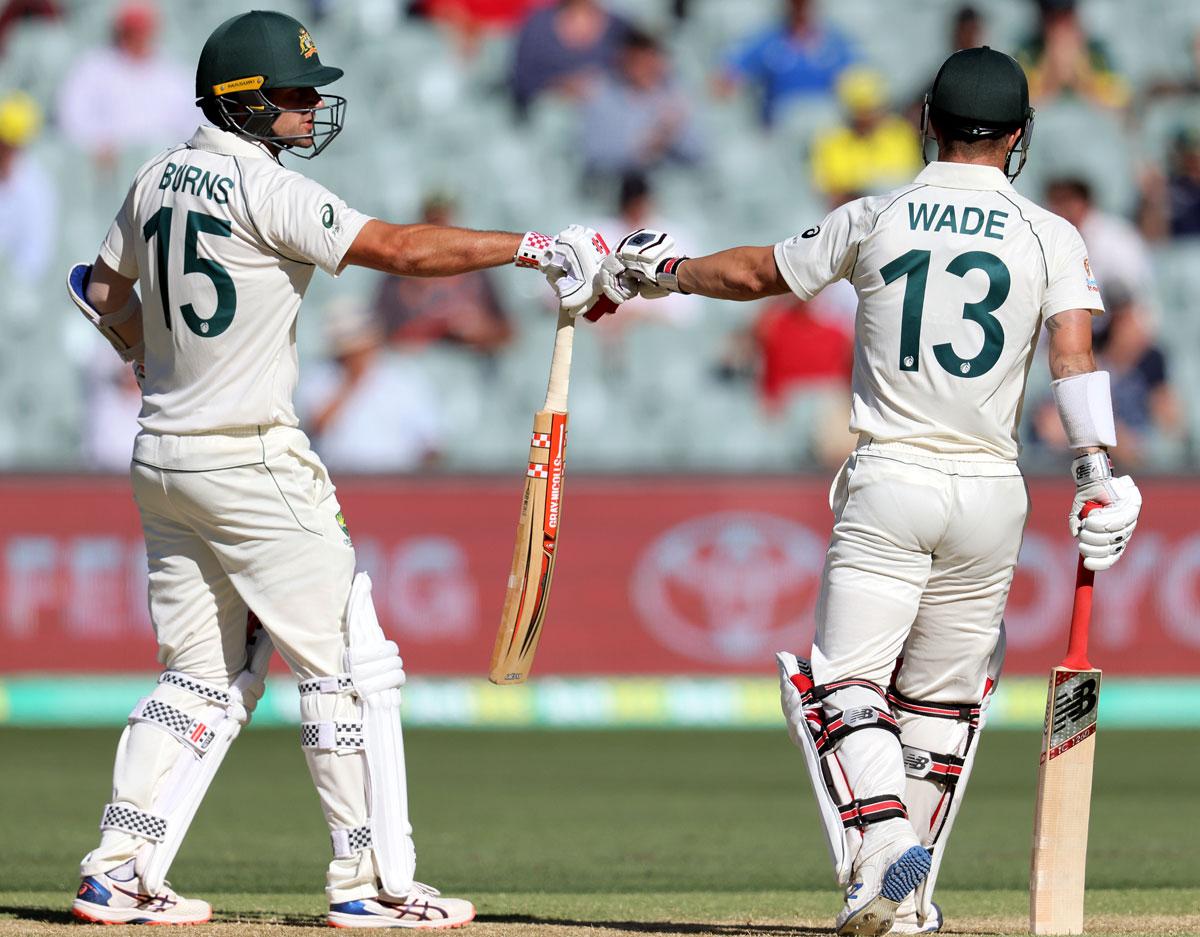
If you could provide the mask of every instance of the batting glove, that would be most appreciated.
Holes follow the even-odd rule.
[[[1079,551],[1084,560],[1085,568],[1096,571],[1106,570],[1113,566],[1124,551],[1136,527],[1142,504],[1140,491],[1130,476],[1113,477],[1110,460],[1105,452],[1087,454],[1075,459],[1070,466],[1077,488],[1069,519],[1070,533],[1079,540]],[[1103,506],[1093,510],[1082,520],[1079,515],[1087,501],[1098,502]]]
[[[124,361],[129,363],[139,387],[143,386],[145,377],[144,356],[145,350],[144,341],[129,347],[115,329],[140,311],[135,295],[125,307],[115,313],[103,314],[93,307],[87,298],[87,287],[92,271],[91,264],[77,263],[70,269],[67,279],[68,294],[78,309],[105,338]]]
[[[688,257],[675,255],[676,247],[674,239],[668,234],[650,229],[639,229],[626,236],[618,245],[614,255],[639,284],[641,296],[648,298],[660,298],[670,292],[686,292],[679,287],[677,280],[678,271]]]
[[[602,236],[593,229],[578,225],[571,225],[558,234],[551,245],[543,271],[558,296],[561,310],[575,316],[589,312],[603,296],[597,281],[601,263],[609,254],[609,249]]]

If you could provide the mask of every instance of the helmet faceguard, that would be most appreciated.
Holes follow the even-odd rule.
[[[283,108],[273,103],[260,88],[213,95],[208,102],[211,106],[206,112],[219,119],[218,125],[239,135],[288,151],[299,158],[310,159],[320,154],[342,130],[347,103],[343,96],[321,93],[323,105],[318,107]],[[314,126],[310,134],[280,135],[273,130],[278,116],[289,113],[312,113]],[[312,147],[296,145],[310,138]]]

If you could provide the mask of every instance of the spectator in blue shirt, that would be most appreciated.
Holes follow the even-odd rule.
[[[599,83],[585,100],[581,109],[580,146],[588,172],[613,178],[625,173],[649,171],[666,162],[694,163],[702,156],[702,143],[687,95],[672,79],[670,62],[656,38],[637,30],[630,30],[622,41],[615,74]]]
[[[851,41],[836,28],[820,20],[814,11],[812,0],[788,0],[783,22],[751,37],[736,48],[726,62],[723,73],[718,80],[718,93],[728,93],[738,85],[753,84],[761,97],[761,115],[764,125],[772,124],[781,104],[791,97],[800,95],[821,96],[832,94],[838,78],[847,67],[856,63],[858,59]]]
[[[628,26],[624,20],[610,13],[594,0],[559,0],[553,6],[533,12],[520,28],[516,41],[510,86],[519,115],[523,116],[534,99],[545,91],[555,91],[568,97],[578,99],[586,94],[592,84],[611,69]]]

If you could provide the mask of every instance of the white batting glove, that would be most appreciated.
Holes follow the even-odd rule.
[[[1085,568],[1095,571],[1106,570],[1113,566],[1124,551],[1136,527],[1142,503],[1140,491],[1130,476],[1113,477],[1109,458],[1105,452],[1085,454],[1072,461],[1071,468],[1077,487],[1069,519],[1071,535],[1079,539],[1079,551],[1084,560]],[[1103,506],[1092,510],[1083,520],[1078,516],[1086,502],[1098,502]]]
[[[627,269],[615,255],[609,255],[603,259],[596,280],[596,288],[613,304],[617,306],[642,294],[643,287],[651,292],[650,298],[656,298],[661,295],[666,295],[666,291],[662,291],[641,282]]]
[[[676,256],[675,240],[668,234],[650,229],[638,229],[621,240],[613,254],[640,285],[639,293],[646,298],[660,298],[670,292],[685,292],[678,286],[677,273],[680,267],[688,258],[684,256]]]
[[[589,312],[603,294],[596,282],[602,261],[609,256],[609,249],[602,236],[593,229],[579,225],[571,225],[558,234],[549,250],[549,255],[543,271],[558,296],[561,310],[575,316]]]

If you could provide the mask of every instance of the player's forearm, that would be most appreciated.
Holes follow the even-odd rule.
[[[777,268],[772,247],[739,247],[696,258],[690,258],[680,266],[677,280],[682,291],[721,299],[748,301],[786,293],[790,289]]]
[[[345,263],[367,267],[396,275],[426,277],[449,276],[510,263],[522,239],[520,234],[495,231],[481,231],[424,224],[392,225],[373,220],[365,226],[346,255]]]
[[[1056,403],[1070,444],[1078,453],[1104,452],[1111,441],[1112,408],[1106,374],[1094,374],[1097,370],[1092,348],[1091,317],[1090,311],[1079,309],[1059,313],[1046,320],[1050,340],[1048,352],[1050,373],[1053,381],[1062,382],[1072,378],[1080,378],[1082,382],[1070,382],[1071,391],[1063,384],[1054,384]],[[1093,377],[1082,381],[1085,374]]]

